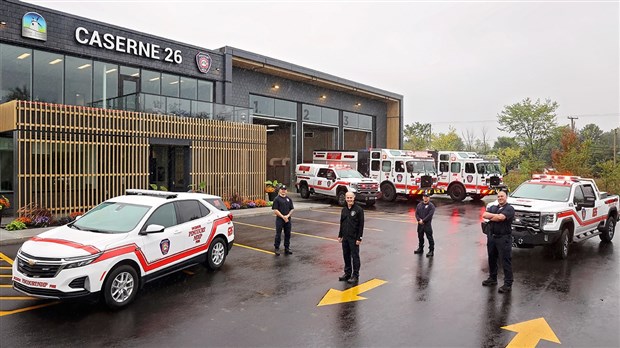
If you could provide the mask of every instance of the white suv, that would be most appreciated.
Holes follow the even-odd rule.
[[[13,288],[30,296],[41,298],[64,299],[102,295],[104,301],[110,308],[120,308],[130,303],[135,297],[139,288],[145,283],[173,272],[201,263],[214,270],[222,266],[234,241],[234,228],[231,215],[225,207],[220,197],[197,193],[179,193],[143,190],[127,190],[125,195],[113,198],[102,203],[72,223],[47,231],[25,242],[18,252],[13,267]]]

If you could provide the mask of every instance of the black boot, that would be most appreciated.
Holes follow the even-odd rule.
[[[414,254],[422,254],[423,252],[423,247],[420,247],[414,251]]]
[[[427,253],[426,257],[432,257],[434,256],[434,252],[435,251],[431,250]]]

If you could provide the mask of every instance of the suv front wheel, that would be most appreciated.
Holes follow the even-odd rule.
[[[138,275],[135,269],[128,265],[122,265],[112,270],[112,271],[108,276],[104,284],[104,299],[107,306],[113,309],[119,309],[127,305],[132,302],[136,295],[139,287],[139,280]]]
[[[216,238],[211,244],[208,250],[207,255],[207,259],[206,266],[210,269],[214,271],[220,268],[223,264],[226,258],[226,250],[227,248],[226,244],[222,238]]]

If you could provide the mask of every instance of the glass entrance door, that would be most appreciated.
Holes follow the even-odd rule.
[[[179,192],[188,191],[189,173],[189,146],[152,145],[150,148],[149,171],[149,184],[155,184],[159,188],[163,185],[168,191]]]
[[[121,96],[119,99],[119,107],[124,110],[135,111],[140,111],[139,108],[138,93],[139,77],[130,76],[121,74],[119,77],[119,96]]]

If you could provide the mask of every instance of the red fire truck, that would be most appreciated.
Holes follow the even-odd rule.
[[[398,195],[417,198],[425,192],[434,193],[445,193],[437,185],[438,180],[435,162],[431,154],[425,151],[410,151],[394,149],[370,149],[357,151],[345,150],[318,150],[313,152],[313,163],[326,164],[345,164],[350,166],[366,176],[377,180],[380,184],[380,190],[382,194],[382,199],[389,201],[394,201]]]

